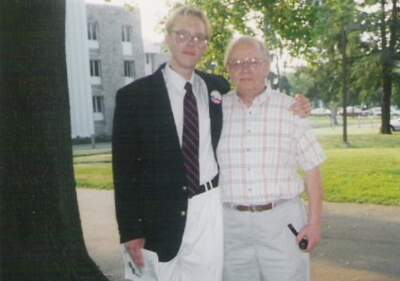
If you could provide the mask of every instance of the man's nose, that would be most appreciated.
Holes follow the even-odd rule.
[[[244,62],[241,67],[241,72],[250,72],[251,70],[250,64],[248,62]]]
[[[195,46],[196,44],[195,38],[194,37],[190,37],[188,41],[187,40],[187,44],[191,46]]]

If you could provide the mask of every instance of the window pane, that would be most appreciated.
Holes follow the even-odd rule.
[[[90,60],[90,75],[93,76],[101,76],[101,64],[99,60]]]
[[[96,98],[94,95],[92,98],[93,112],[97,112],[96,107]]]
[[[94,61],[92,60],[90,60],[90,75],[93,76],[94,76]]]
[[[134,79],[135,75],[135,62],[133,61],[124,61],[124,76],[127,77],[133,77]]]
[[[122,25],[121,32],[122,30],[122,42],[130,42],[131,40],[131,35],[132,27],[127,25]]]
[[[104,111],[104,97],[102,96],[93,96],[92,98],[93,108],[93,112],[96,113],[103,113]]]
[[[96,40],[97,40],[97,35],[98,25],[99,24],[95,23],[93,25],[93,38],[91,39]]]
[[[131,34],[131,30],[130,26],[127,26],[127,40],[125,41],[130,42],[131,41],[130,34]]]
[[[99,76],[98,73],[99,75],[98,62],[99,61],[94,61],[94,74],[95,76]]]

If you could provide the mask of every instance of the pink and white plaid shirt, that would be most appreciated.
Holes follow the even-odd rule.
[[[218,147],[218,159],[220,166],[220,185],[223,191],[223,202],[239,204],[264,204],[281,199],[289,199],[297,196],[304,191],[304,180],[298,172],[310,170],[320,165],[324,161],[325,156],[312,131],[308,119],[302,119],[294,115],[289,109],[294,100],[290,97],[268,87],[263,93],[255,98],[252,105],[247,109],[236,93],[231,92],[223,97],[223,128]]]

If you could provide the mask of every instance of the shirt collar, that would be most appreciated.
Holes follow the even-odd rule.
[[[269,95],[270,95],[272,91],[271,84],[268,82],[266,82],[266,87],[262,93],[255,97],[251,106],[258,105],[264,103],[267,99]],[[241,103],[243,103],[242,102],[237,92],[236,93],[237,101]]]
[[[172,69],[169,63],[168,63],[165,68],[165,73],[167,81],[168,81],[173,84],[176,88],[184,90],[185,84],[188,82],[190,82],[192,84],[192,88],[193,87],[195,75],[194,74],[194,70],[193,72],[189,81],[188,81],[175,71],[175,70]]]

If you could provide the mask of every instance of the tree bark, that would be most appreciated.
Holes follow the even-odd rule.
[[[382,11],[381,25],[382,56],[382,99],[381,134],[391,134],[390,121],[390,109],[392,92],[393,84],[393,73],[395,57],[395,46],[397,39],[397,16],[398,12],[397,5],[397,0],[392,0],[392,5],[391,20],[389,21],[386,20],[386,0],[381,0],[381,13]],[[387,29],[389,32],[389,37],[390,35],[389,45],[387,41]]]
[[[348,41],[347,34],[345,30],[342,30],[341,34],[340,35],[340,40],[339,49],[342,56],[342,96],[343,94],[342,98],[343,116],[342,114],[343,120],[343,132],[342,136],[343,144],[345,147],[349,146],[347,130],[347,116],[348,94],[348,87],[349,89],[348,80],[348,68],[347,45]]]
[[[40,280],[107,280],[89,257],[84,243],[78,208],[73,171],[68,92],[65,52],[65,0],[41,0],[25,1],[12,0],[1,1],[0,8],[0,72],[1,76],[0,109],[0,162],[1,212],[0,279],[9,281]]]

